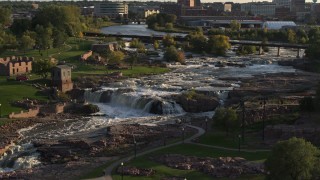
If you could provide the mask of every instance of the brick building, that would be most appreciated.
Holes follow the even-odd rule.
[[[66,65],[58,65],[52,69],[52,75],[51,73],[52,81],[52,85],[62,92],[65,92],[69,91],[73,89],[73,85],[71,77],[71,67],[70,67]]]
[[[33,58],[31,57],[17,57],[14,56],[10,57],[0,58],[0,75],[7,76],[14,76],[28,73],[32,71],[32,64]]]

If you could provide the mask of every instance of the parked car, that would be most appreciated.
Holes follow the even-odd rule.
[[[27,81],[28,79],[29,78],[25,75],[20,75],[16,77],[16,80],[19,81]]]

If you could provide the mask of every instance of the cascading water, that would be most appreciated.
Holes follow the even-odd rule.
[[[101,96],[103,92],[104,91],[97,91],[93,92],[90,90],[86,90],[84,94],[84,97],[86,101],[93,102],[100,102]]]

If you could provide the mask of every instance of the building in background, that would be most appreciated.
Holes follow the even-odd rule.
[[[291,0],[274,0],[271,2],[275,3],[277,8],[280,7],[289,8],[290,10],[291,6]]]
[[[231,12],[232,10],[232,8],[233,2],[226,2],[224,5],[224,12]]]
[[[195,0],[178,0],[177,2],[178,4],[183,6],[186,7],[195,7]]]
[[[13,57],[0,58],[0,75],[7,76],[14,76],[28,73],[32,71],[32,62],[34,58],[30,57],[19,57],[11,56]]]
[[[146,18],[151,15],[155,14],[159,14],[160,12],[161,11],[154,9],[150,10],[146,9],[148,10],[144,10],[144,17]]]
[[[98,17],[102,17],[107,16],[111,18],[123,17],[127,17],[128,15],[128,7],[127,3],[123,2],[114,2],[107,1],[103,2],[95,3],[94,8],[94,16]]]
[[[241,4],[241,11],[244,12],[249,13],[247,14],[252,14],[256,16],[260,15],[272,17],[275,15],[275,11],[276,5],[275,3],[267,2],[251,2],[249,3],[245,3]]]

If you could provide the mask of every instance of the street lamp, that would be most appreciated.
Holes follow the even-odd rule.
[[[238,137],[238,150],[240,153],[241,147],[241,134],[239,134]]]
[[[266,111],[265,107],[268,99],[265,97],[264,97],[260,100],[262,100],[260,103],[261,106],[263,106],[263,119],[262,126],[263,126],[262,129],[263,127],[262,132],[262,138],[264,142],[265,138],[265,109]]]
[[[136,159],[137,149],[137,143],[138,142],[134,141],[134,151],[135,155],[134,153],[135,157]]]
[[[207,119],[206,117],[205,122],[206,127],[205,128],[207,134],[208,128],[208,117]]]
[[[2,116],[2,104],[0,104],[0,119]]]
[[[185,129],[183,127],[182,129],[183,141],[184,144],[185,135],[185,131],[184,133]]]
[[[241,100],[240,104],[241,102],[242,112],[242,142],[244,142],[244,137],[245,139],[244,135],[245,137],[245,104],[244,100]]]
[[[122,161],[121,164],[121,169],[122,167],[121,175],[121,179],[123,180],[124,170],[123,165],[124,167],[124,163]]]
[[[164,130],[163,133],[163,145],[166,146],[166,134]]]

